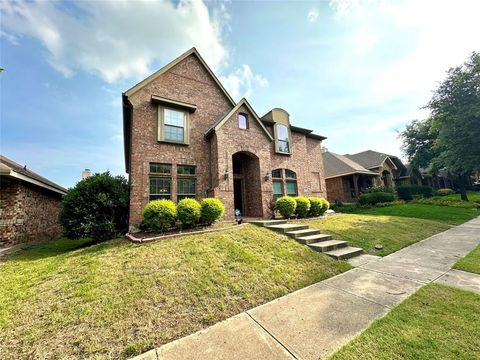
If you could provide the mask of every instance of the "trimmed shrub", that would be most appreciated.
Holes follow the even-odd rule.
[[[378,203],[385,203],[394,201],[395,198],[393,193],[383,192],[375,192],[371,193],[361,194],[358,198],[359,203],[362,205],[374,205]]]
[[[199,202],[194,199],[190,198],[185,198],[180,201],[177,206],[177,216],[180,221],[184,227],[190,227],[195,225],[200,220],[201,214],[201,206]]]
[[[442,189],[438,189],[435,194],[439,196],[444,196],[451,195],[455,193],[455,191],[449,188],[440,188]]]
[[[300,196],[294,198],[296,202],[295,214],[299,217],[302,218],[307,217],[308,214],[311,206],[308,198]]]
[[[278,198],[276,202],[277,208],[277,209],[281,215],[285,218],[290,218],[295,212],[295,208],[296,210],[297,203],[293,197],[285,196]]]
[[[309,216],[316,217],[320,216],[323,214],[322,207],[323,204],[321,198],[315,197],[311,197],[309,198],[310,204]]]
[[[222,217],[224,213],[224,206],[220,200],[215,198],[206,198],[201,201],[201,218],[203,222],[209,225],[213,224],[214,222]]]
[[[326,212],[330,207],[330,203],[324,198],[320,198],[322,203],[322,214]]]
[[[69,189],[62,201],[62,208],[59,219],[64,228],[65,235],[70,238],[90,237],[96,240],[105,240],[113,238],[126,232],[128,227],[129,186],[127,180],[121,176],[113,176],[108,172],[96,174],[77,183],[73,188]]]
[[[403,200],[411,200],[413,199],[415,195],[417,195],[421,197],[429,197],[433,196],[433,190],[432,188],[427,186],[407,185],[401,185],[403,186],[398,186],[397,189],[398,197]]]
[[[170,200],[163,199],[151,201],[147,204],[143,210],[143,222],[150,230],[162,232],[166,230],[170,227],[174,225],[177,217],[177,211],[175,203]]]
[[[363,190],[363,193],[367,193],[382,192],[394,193],[394,191],[392,188],[384,186],[377,186],[373,187],[370,187]]]

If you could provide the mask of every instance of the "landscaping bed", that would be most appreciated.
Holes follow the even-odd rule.
[[[58,239],[42,245],[31,246],[10,256],[0,267],[0,359],[36,358],[127,358],[205,328],[231,316],[352,268],[348,263],[334,260],[299,244],[287,237],[253,225],[245,225],[240,228],[199,235],[177,237],[162,241],[139,245],[119,239],[88,246],[89,239],[78,240]]]
[[[477,359],[480,352],[480,342],[478,338],[478,327],[480,323],[480,296],[475,293],[435,284],[430,284],[421,289],[394,309],[384,317],[373,322],[371,326],[329,358],[330,360],[357,359],[449,359],[453,360],[462,359]]]

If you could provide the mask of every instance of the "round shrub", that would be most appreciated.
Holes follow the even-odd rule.
[[[173,226],[177,217],[177,211],[175,203],[170,200],[162,199],[160,200],[155,200],[148,203],[143,210],[143,222],[150,230],[162,232]]]
[[[324,198],[320,198],[320,199],[322,203],[322,216],[330,207],[330,203]]]
[[[453,190],[449,188],[441,188],[436,191],[436,195],[440,196],[444,196],[451,195],[455,193],[454,190]]]
[[[299,196],[295,198],[296,204],[295,213],[298,217],[302,218],[307,217],[308,214],[310,209],[310,203],[308,199],[308,198],[300,196]]]
[[[113,238],[127,231],[128,225],[129,185],[126,179],[121,176],[113,176],[108,172],[103,173],[98,173],[77,183],[74,187],[69,189],[62,201],[62,209],[60,215],[60,221],[64,228],[65,235],[70,238],[90,237],[96,240],[104,240]]]
[[[285,218],[290,218],[295,212],[295,208],[296,210],[297,203],[293,197],[285,196],[278,198],[276,202],[277,208],[277,209],[281,215]]]
[[[194,226],[199,220],[201,215],[201,206],[199,202],[194,199],[189,198],[185,198],[180,201],[177,206],[177,217],[181,222],[183,226],[188,227]]]
[[[310,205],[309,216],[316,217],[321,216],[323,213],[322,208],[323,210],[323,203],[321,198],[315,197],[310,197],[309,200],[310,201]]]
[[[201,201],[201,218],[203,222],[210,225],[223,216],[224,212],[224,206],[221,201],[215,198],[206,198]]]
[[[359,203],[362,205],[374,205],[378,203],[385,203],[394,201],[394,195],[393,193],[381,192],[372,192],[374,193],[369,193],[361,194],[358,198]]]

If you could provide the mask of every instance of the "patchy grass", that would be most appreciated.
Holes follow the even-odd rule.
[[[432,235],[446,230],[450,227],[443,223],[435,221],[391,216],[378,216],[359,214],[339,214],[323,219],[308,221],[304,222],[314,228],[320,229],[322,232],[333,235],[334,239],[349,241],[349,245],[363,248],[367,253],[382,256],[387,255],[400,249]],[[382,250],[374,250],[376,244],[384,245]]]
[[[348,263],[335,261],[286,237],[252,225],[247,225],[241,228],[203,235],[180,237],[143,245],[134,244],[121,240],[114,240],[89,246],[87,240],[58,239],[43,245],[32,246],[13,255],[0,265],[0,359],[36,358],[126,358],[194,332],[243,311],[351,268]]]
[[[441,359],[445,360],[478,359],[480,352],[480,342],[478,335],[480,320],[480,296],[475,293],[435,284],[431,284],[417,291],[417,292],[394,309],[383,318],[377,320],[366,330],[329,358],[330,360],[359,359]]]
[[[444,206],[440,206],[417,204],[410,204],[404,204],[367,209],[360,209],[358,212],[362,214],[382,215],[413,218],[431,220],[453,225],[457,225],[472,219],[480,215],[480,211],[476,210]]]
[[[477,247],[464,257],[455,263],[454,267],[456,269],[457,269],[473,273],[480,274],[480,245],[477,246]]]

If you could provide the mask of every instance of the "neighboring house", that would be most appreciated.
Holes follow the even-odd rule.
[[[149,200],[165,198],[176,202],[187,197],[201,199],[205,197],[218,197],[225,205],[227,218],[233,218],[235,209],[240,209],[244,217],[262,217],[268,215],[268,203],[272,198],[286,195],[326,196],[321,149],[321,142],[326,138],[315,134],[310,130],[291,125],[289,115],[284,109],[274,108],[262,117],[258,115],[245,98],[235,103],[194,47],[123,94],[124,141],[126,169],[131,181],[130,206],[130,225],[138,225],[142,218],[142,210]]]
[[[455,189],[455,184],[454,177],[448,173],[447,169],[442,169],[436,174],[431,174],[429,169],[420,168],[420,172],[422,176],[422,184],[431,187],[435,189],[444,188],[448,188]]]
[[[385,186],[394,189],[396,186],[410,184],[422,185],[422,176],[419,171],[403,164],[403,163],[398,157],[370,150],[354,154],[341,155],[326,151],[322,152],[328,197],[329,201],[334,202],[338,201],[345,202],[351,201],[365,189],[371,187]]]
[[[62,229],[58,219],[61,208],[62,196],[66,194],[66,189],[54,183],[19,164],[5,157],[0,155],[0,248],[23,242],[42,240],[61,235]]]

